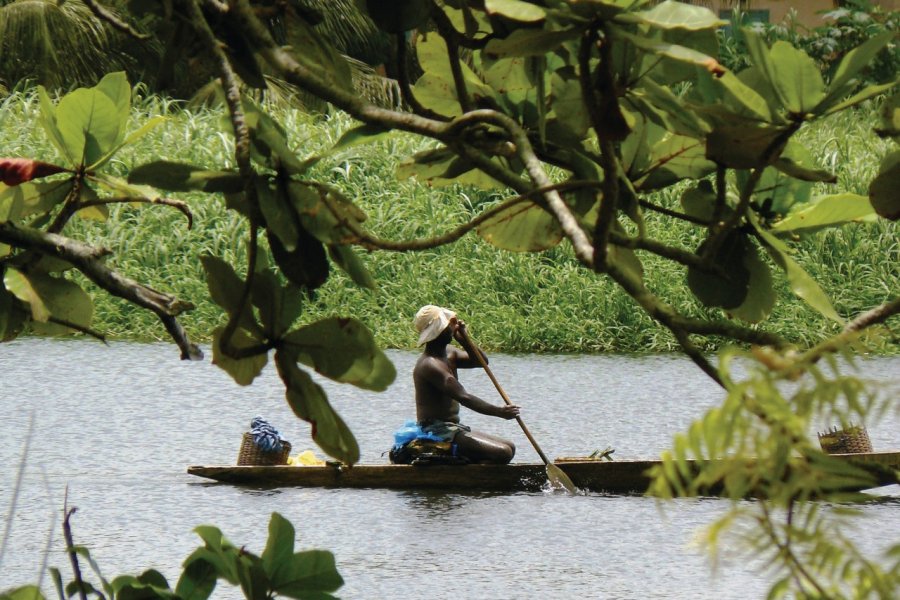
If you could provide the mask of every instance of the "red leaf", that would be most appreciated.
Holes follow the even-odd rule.
[[[47,163],[30,159],[22,158],[0,158],[0,181],[9,186],[15,186],[28,181],[66,171],[66,169]]]

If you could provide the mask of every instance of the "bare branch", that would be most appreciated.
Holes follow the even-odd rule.
[[[51,316],[48,320],[49,322],[63,326],[67,328],[75,330],[92,337],[108,345],[105,335],[90,328],[79,325],[69,321]]]
[[[240,84],[220,41],[216,37],[195,0],[185,0],[190,22],[209,52],[215,57],[230,114],[235,137],[235,159],[240,173],[246,180],[248,186],[252,185],[249,180],[252,173],[252,167],[250,161],[250,142],[249,131],[241,102]]]
[[[463,73],[461,61],[459,54],[459,43],[458,36],[453,35],[456,31],[446,14],[436,4],[432,4],[431,16],[447,46],[449,63],[457,94],[457,98],[464,112],[468,112],[474,108]]]
[[[176,318],[180,314],[195,307],[190,303],[182,301],[171,295],[160,292],[123,276],[105,265],[100,259],[110,252],[59,235],[25,227],[20,227],[8,222],[0,223],[0,241],[18,247],[35,250],[41,253],[62,259],[72,264],[94,283],[112,295],[120,297],[141,307],[152,311],[158,316],[182,352],[182,359],[199,360],[203,354],[196,345],[190,342]]]
[[[699,225],[706,226],[710,225],[710,222],[696,217],[660,206],[646,200],[640,199],[638,202],[640,206],[654,212],[674,218]]]
[[[151,199],[140,197],[114,197],[110,198],[103,198],[80,203],[78,207],[80,209],[96,206],[105,205],[127,203],[138,203],[155,204],[169,206],[175,208],[185,215],[188,221],[188,229],[191,229],[193,225],[193,215],[187,203],[183,201],[175,199],[159,197]]]
[[[341,225],[349,230],[355,237],[353,242],[369,250],[378,249],[398,252],[431,249],[454,242],[498,214],[518,204],[526,202],[551,190],[561,191],[600,186],[598,182],[576,180],[553,185],[548,188],[539,188],[504,201],[484,211],[473,219],[446,233],[425,239],[398,241],[382,239],[370,234],[356,223],[345,218],[341,210],[333,204],[326,194],[322,196],[326,205]],[[325,184],[311,182],[307,183],[324,191],[331,189]]]

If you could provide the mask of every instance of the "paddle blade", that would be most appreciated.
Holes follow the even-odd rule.
[[[574,495],[578,493],[578,489],[566,473],[561,468],[556,465],[551,463],[546,463],[546,471],[551,487],[555,489],[565,489],[569,494]]]

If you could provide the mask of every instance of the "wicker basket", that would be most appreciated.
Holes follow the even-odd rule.
[[[851,454],[872,452],[873,448],[869,437],[865,427],[850,425],[848,428],[838,430],[836,426],[830,431],[823,433],[817,433],[822,450],[830,454]]]
[[[291,450],[291,444],[287,441],[282,441],[282,451],[264,451],[257,446],[253,441],[253,436],[248,432],[243,433],[242,440],[237,461],[237,465],[283,465],[287,463]]]

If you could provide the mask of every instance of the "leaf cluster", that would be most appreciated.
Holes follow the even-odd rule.
[[[296,535],[293,525],[278,513],[273,512],[268,527],[269,534],[263,554],[257,555],[228,541],[217,527],[208,524],[194,528],[204,543],[184,560],[182,573],[173,589],[161,572],[150,569],[137,576],[123,575],[107,580],[85,546],[71,546],[67,551],[77,565],[81,560],[87,561],[99,582],[99,588],[82,577],[79,569],[75,578],[65,585],[59,568],[50,569],[58,597],[62,600],[72,597],[127,600],[205,600],[211,597],[219,581],[238,587],[247,600],[268,600],[275,597],[292,598],[299,600],[326,600],[336,598],[333,593],[345,583],[336,568],[333,553],[322,550],[293,551]],[[39,587],[29,585],[0,593],[1,600],[47,600]]]

